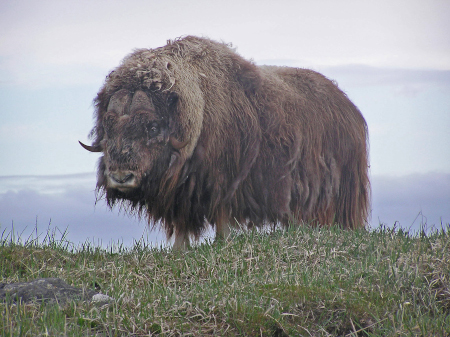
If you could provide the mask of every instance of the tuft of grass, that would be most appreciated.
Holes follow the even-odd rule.
[[[175,252],[168,248],[155,248],[143,240],[136,241],[132,247],[99,248],[88,242],[77,247],[49,233],[45,241],[32,240],[22,241],[4,232],[0,239],[0,282],[6,283],[32,280],[41,277],[59,277],[76,287],[101,288],[101,292],[117,299],[114,303],[101,308],[86,302],[69,303],[62,307],[43,303],[17,304],[0,303],[0,334],[4,336],[35,336],[44,335],[85,336],[441,336],[450,335],[450,244],[448,228],[426,232],[412,233],[383,226],[375,230],[344,231],[337,227],[326,229],[313,228],[306,225],[267,233],[253,231],[236,233],[231,241],[200,244],[185,252]]]

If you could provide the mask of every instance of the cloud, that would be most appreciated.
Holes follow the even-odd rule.
[[[234,43],[246,58],[261,60],[284,58],[300,61],[301,65],[339,65],[353,63],[381,66],[400,67],[450,69],[449,57],[450,47],[446,32],[450,29],[449,19],[450,7],[441,1],[410,1],[406,4],[401,2],[381,1],[375,3],[354,1],[324,2],[262,1],[239,1],[215,2],[200,0],[188,2],[174,1],[169,2],[109,1],[107,5],[100,1],[84,1],[68,2],[43,0],[38,2],[13,1],[4,6],[0,12],[0,74],[3,82],[24,85],[42,86],[52,84],[92,83],[98,74],[105,74],[135,48],[164,46],[166,40],[189,34],[201,35]]]
[[[419,92],[429,86],[433,86],[450,88],[450,70],[424,69],[383,68],[364,65],[352,64],[354,65],[347,65],[331,67],[323,67],[319,69],[330,78],[338,78],[340,82],[344,81],[346,86],[354,87],[367,86],[394,86],[399,89],[398,93],[408,95]]]
[[[439,227],[442,221],[444,225],[450,223],[450,174],[446,173],[430,173],[426,174],[413,174],[399,177],[385,176],[374,176],[371,180],[373,193],[372,210],[372,227],[382,223],[392,226],[394,223],[399,222],[400,226],[407,229],[411,227],[415,230],[419,229],[421,223],[425,223],[430,226],[434,225]]]
[[[79,190],[83,191],[94,190],[96,181],[95,173],[81,173],[79,174],[63,175],[55,175],[37,176],[33,175],[23,176],[0,176],[0,194],[29,192],[44,195],[48,195],[65,194],[73,192],[79,193]]]

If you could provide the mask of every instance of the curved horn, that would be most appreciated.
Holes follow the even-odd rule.
[[[188,144],[188,140],[187,140],[183,142],[178,141],[174,136],[170,136],[169,138],[169,142],[172,147],[177,150],[179,150],[183,148]]]
[[[81,141],[79,141],[80,145],[85,149],[91,152],[102,152],[102,148],[101,145],[91,146],[83,144]]]

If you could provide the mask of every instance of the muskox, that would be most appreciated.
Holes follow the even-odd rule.
[[[150,223],[163,225],[168,237],[175,235],[174,248],[188,247],[190,238],[197,239],[209,225],[216,229],[216,237],[227,237],[232,226],[260,227],[267,224],[289,225],[303,223],[325,226],[336,224],[349,229],[364,227],[367,222],[369,199],[367,125],[359,110],[334,83],[319,73],[305,69],[256,65],[237,54],[229,45],[198,37],[189,36],[168,42],[165,46],[154,49],[140,49],[127,56],[108,76],[94,101],[96,124],[91,132],[92,146],[82,144],[88,151],[104,153],[98,164],[97,191],[105,194],[109,207],[121,202],[130,211],[147,217]]]

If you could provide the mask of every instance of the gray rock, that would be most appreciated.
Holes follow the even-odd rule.
[[[59,278],[41,278],[29,282],[9,283],[11,284],[0,283],[0,301],[5,302],[6,300],[15,303],[19,300],[23,303],[37,302],[54,303],[61,305],[71,301],[89,301],[98,305],[103,305],[115,300],[108,296],[101,294],[94,290],[83,289],[70,286],[61,279]]]

